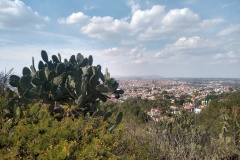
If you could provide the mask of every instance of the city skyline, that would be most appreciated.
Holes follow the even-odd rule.
[[[34,56],[36,64],[41,58],[41,50],[46,50],[49,56],[60,53],[63,58],[69,58],[73,54],[81,53],[86,57],[93,55],[93,65],[101,64],[103,69],[107,67],[111,75],[118,76],[144,76],[155,75],[163,77],[229,78],[240,78],[240,2],[236,0],[218,0],[208,1],[186,0],[180,1],[174,0],[170,1],[166,0],[160,1],[149,0],[109,1],[104,0],[100,1],[95,0],[91,1],[82,0],[82,1],[73,0],[67,1],[61,0],[57,1],[43,0],[0,0],[0,70],[15,68],[14,69],[15,74],[20,74],[23,67],[29,67]]]

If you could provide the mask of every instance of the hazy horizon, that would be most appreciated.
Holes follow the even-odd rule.
[[[209,1],[185,0],[181,1],[175,0],[170,0],[156,1],[150,0],[146,1],[140,0],[110,1],[104,0],[100,1],[94,0],[68,1],[60,0],[56,1],[46,0],[0,0],[0,71],[8,70],[14,68],[13,72],[20,74],[23,67],[29,67],[32,63],[32,57],[34,57],[36,67],[41,57],[41,50],[46,50],[49,56],[60,53],[63,58],[69,59],[71,55],[81,53],[86,57],[93,55],[93,65],[101,64],[103,71],[107,67],[111,75],[118,77],[121,76],[127,77],[131,76],[160,76],[166,78],[240,78],[240,1],[234,0],[215,0]]]

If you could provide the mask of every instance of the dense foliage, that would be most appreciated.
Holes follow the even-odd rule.
[[[85,108],[90,109],[93,101],[84,103],[84,105],[79,105],[79,98],[75,99],[71,95],[67,98],[71,103],[64,103],[65,99],[58,101],[51,96],[46,98],[41,99],[41,94],[55,94],[50,90],[45,90],[45,92],[38,92],[34,98],[30,98],[28,93],[33,92],[38,86],[34,85],[31,79],[31,87],[24,91],[25,93],[16,93],[10,90],[6,84],[2,85],[3,90],[0,96],[0,159],[61,159],[65,160],[72,159],[154,159],[240,159],[240,90],[215,96],[208,107],[204,108],[200,114],[196,114],[188,112],[184,112],[178,115],[168,114],[168,102],[160,98],[153,101],[138,99],[133,99],[127,100],[121,103],[117,103],[110,101],[103,103],[100,97],[94,97],[99,106],[94,111],[82,112],[81,108]],[[152,108],[160,107],[165,111],[165,118],[157,122],[151,120],[147,113]],[[61,90],[70,81],[66,79],[65,84],[53,85],[57,90]],[[115,80],[108,83],[104,80],[98,84],[106,89]],[[42,88],[48,83],[54,83],[54,77],[51,81],[45,80],[41,82]],[[99,88],[95,90],[90,87],[88,92],[86,89],[86,95],[94,91],[100,92]],[[115,88],[111,92],[116,95],[123,93]],[[82,74],[81,77],[88,77],[88,83],[90,84],[92,76]],[[21,87],[20,76],[16,87]],[[78,94],[76,90],[72,87],[73,94]],[[30,77],[30,75],[24,73],[23,77]],[[111,98],[102,92],[101,94],[107,98]],[[124,115],[123,121],[120,123],[123,113]],[[54,105],[53,112],[49,109]],[[69,72],[68,77],[73,75]],[[46,63],[43,67],[48,67]],[[73,77],[73,82],[76,82]]]
[[[120,134],[116,131],[121,129],[121,125],[113,134],[108,131],[108,121],[103,121],[103,117],[94,118],[87,116],[79,118],[71,117],[66,117],[59,121],[48,112],[48,105],[41,105],[36,103],[25,106],[21,106],[22,110],[19,116],[10,119],[2,117],[3,110],[6,103],[6,98],[0,101],[5,103],[1,103],[0,142],[0,154],[1,159],[18,159],[22,158],[27,159],[82,159],[87,157],[94,159],[104,157],[113,157],[118,151],[116,150],[119,145]]]
[[[142,107],[146,107],[150,104],[154,105],[152,101],[133,100],[120,103],[107,102],[101,105],[101,110],[111,110],[115,116],[121,110],[125,115],[122,123],[112,132],[108,131],[109,123],[114,123],[115,119],[110,117],[107,121],[103,121],[103,117],[94,117],[88,116],[77,118],[73,116],[64,117],[60,122],[56,118],[57,115],[53,116],[48,112],[48,104],[32,103],[20,106],[22,110],[12,118],[4,117],[4,110],[8,102],[6,98],[2,96],[0,110],[1,115],[0,128],[0,154],[2,159],[79,159],[156,159],[238,159],[240,151],[240,104],[240,91],[220,96],[221,98],[211,102],[210,106],[206,108],[198,115],[186,112],[180,115],[176,116],[174,120],[163,120],[159,122],[155,122],[150,120],[146,121]]]

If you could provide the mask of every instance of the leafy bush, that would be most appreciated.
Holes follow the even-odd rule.
[[[1,124],[0,137],[5,137],[0,139],[0,154],[3,159],[18,159],[22,158],[27,159],[80,159],[87,157],[93,159],[102,157],[103,158],[109,158],[114,157],[116,148],[120,146],[118,144],[120,133],[118,131],[121,127],[114,132],[114,135],[108,131],[108,121],[103,121],[103,117],[99,117],[95,118],[87,116],[81,118],[69,117],[64,117],[61,121],[57,121],[48,111],[48,105],[41,105],[41,107],[37,104],[30,104],[26,106],[20,106],[22,109],[22,116],[15,119],[1,118]],[[114,120],[110,121],[114,123]]]

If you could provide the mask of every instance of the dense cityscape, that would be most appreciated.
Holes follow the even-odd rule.
[[[119,88],[120,86],[125,92],[123,99],[133,98],[137,98],[138,97],[142,99],[155,100],[156,96],[162,94],[164,90],[175,95],[173,96],[176,98],[186,94],[192,96],[192,100],[200,99],[204,99],[208,94],[220,94],[220,93],[232,91],[237,88],[240,87],[240,79],[203,79],[205,78],[193,79],[189,78],[189,79],[180,78],[170,79],[160,79],[142,78],[139,78],[135,79],[117,79],[120,84]]]
[[[153,108],[148,112],[151,117],[157,117],[161,117],[162,112],[163,112],[161,108],[168,107],[172,114],[180,114],[183,109],[196,113],[200,113],[203,108],[209,105],[211,101],[211,96],[218,95],[220,94],[234,91],[240,87],[240,79],[202,78],[119,78],[118,81],[120,84],[120,88],[126,91],[120,99],[122,101],[130,99],[135,99],[154,100],[159,99],[164,100],[168,102],[167,104],[159,105],[158,108]]]

